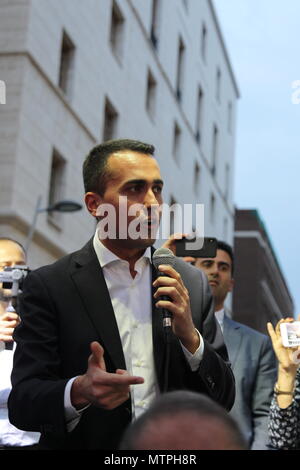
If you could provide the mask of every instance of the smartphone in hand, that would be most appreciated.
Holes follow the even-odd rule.
[[[176,256],[181,257],[208,258],[212,258],[216,257],[217,247],[217,239],[209,237],[200,238],[196,238],[190,239],[184,238],[175,240],[176,252]]]
[[[281,323],[280,326],[280,330],[282,341],[283,346],[285,347],[289,347],[291,348],[300,346],[300,321]]]

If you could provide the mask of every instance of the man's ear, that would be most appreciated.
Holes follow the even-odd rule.
[[[87,209],[93,217],[97,217],[96,216],[97,209],[100,204],[102,200],[100,195],[94,192],[87,192],[84,198]]]

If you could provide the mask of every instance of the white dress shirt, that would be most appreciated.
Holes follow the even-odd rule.
[[[223,308],[215,312],[215,315],[220,325],[222,332],[223,332],[224,325],[224,321],[225,309]]]
[[[0,351],[0,446],[26,446],[38,443],[40,434],[36,432],[31,432],[19,430],[9,422],[7,404],[8,397],[11,390],[11,382],[10,378],[13,365],[13,356],[14,350],[6,350],[4,349]]]
[[[105,278],[117,322],[125,359],[126,369],[131,375],[144,377],[144,383],[130,387],[133,418],[137,418],[150,404],[159,392],[154,362],[152,335],[152,299],[151,280],[152,276],[151,261],[151,247],[147,248],[141,258],[137,260],[134,268],[137,273],[134,280],[131,275],[128,262],[119,258],[102,244],[97,235],[97,230],[93,242],[94,248]],[[74,378],[68,382],[65,391],[65,411],[68,430],[73,430],[80,418],[81,411],[76,410],[71,404],[70,393]],[[203,355],[204,343],[199,332],[200,346],[193,355],[181,344],[183,351],[192,369],[197,370]]]

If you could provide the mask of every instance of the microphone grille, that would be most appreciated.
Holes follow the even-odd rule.
[[[159,265],[168,265],[172,267],[174,267],[176,263],[176,258],[172,252],[172,251],[166,248],[158,248],[153,254],[152,260],[155,267],[157,270]]]

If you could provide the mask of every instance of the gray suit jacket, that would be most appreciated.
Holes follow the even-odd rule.
[[[268,435],[267,425],[268,423],[268,417],[274,384],[276,379],[276,361],[271,343],[268,337],[240,323],[234,321],[225,315],[223,333],[229,356],[236,382],[236,396],[235,403],[230,413],[237,421],[244,436],[250,448],[254,450],[263,449],[267,449]]]

